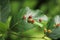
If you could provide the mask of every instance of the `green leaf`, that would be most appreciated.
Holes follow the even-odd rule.
[[[52,31],[52,33],[48,34],[49,37],[53,39],[57,39],[60,38],[60,27],[56,28],[55,27]]]
[[[6,23],[0,22],[0,32],[4,33],[8,30],[11,18],[12,17],[9,17]]]
[[[5,24],[7,28],[8,29],[9,29],[11,20],[12,18],[10,15]]]
[[[48,21],[47,25],[47,29],[51,29],[51,30],[55,27],[53,27],[55,22],[54,21],[54,17],[53,17]]]
[[[59,37],[60,39],[60,26],[54,26],[54,24],[57,24],[60,23],[59,19],[60,20],[57,16],[56,20],[54,19],[55,17],[56,16],[52,17],[49,21],[47,25],[47,29],[49,29],[53,32],[49,33],[46,34],[46,35],[51,38],[57,40]],[[56,23],[56,22],[57,22],[58,23]]]
[[[0,22],[0,31],[1,33],[5,33],[7,28],[6,29],[6,25],[4,23]]]

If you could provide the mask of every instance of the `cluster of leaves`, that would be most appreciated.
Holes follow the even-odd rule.
[[[1,40],[5,40],[5,39],[11,39],[11,40],[25,40],[25,39],[28,40],[29,39],[29,40],[36,40],[34,38],[38,38],[42,40],[46,40],[47,39],[47,40],[52,40],[50,38],[52,38],[52,39],[57,39],[60,38],[59,34],[60,35],[59,31],[60,32],[60,27],[59,26],[60,26],[59,22],[60,23],[59,19],[60,20],[60,17],[59,16],[56,16],[56,18],[54,19],[55,16],[53,18],[48,18],[45,14],[43,14],[43,12],[39,10],[31,10],[31,9],[29,9],[28,7],[27,8],[22,8],[19,13],[12,16],[9,16],[9,18],[5,22],[0,22],[0,38]],[[56,18],[57,18],[57,21],[56,21]],[[49,39],[48,37],[50,37]],[[47,36],[49,36],[47,37]],[[53,23],[52,23],[53,22]],[[45,37],[44,37],[45,36]],[[46,38],[45,38],[46,37]]]
[[[60,0],[41,0],[43,1],[37,0],[32,0],[34,1],[30,0],[21,0],[23,1],[19,0],[10,0],[12,1],[8,0],[1,0],[0,3],[0,10],[1,8],[0,13],[0,40],[50,40],[50,38],[56,40],[54,39],[58,40],[56,39],[60,38],[60,26],[59,28],[60,24],[58,23],[60,23],[59,19],[60,21]],[[27,6],[33,9],[34,7],[34,9],[38,9],[38,8],[41,10],[32,10],[28,8],[24,8],[20,9],[22,7],[26,7]],[[58,17],[56,16],[57,18],[55,18],[55,14],[56,15],[58,14]],[[43,37],[46,36],[48,37]],[[47,19],[49,20],[46,20]]]
[[[9,29],[11,17],[11,15],[6,21],[5,23],[1,21],[0,22],[0,40],[6,40],[4,39],[8,36],[7,35]]]
[[[55,40],[56,39],[60,38],[60,32],[59,34],[60,30],[60,15],[55,15],[57,16],[52,17],[49,21],[47,25],[47,29],[51,32],[50,33],[46,33],[48,37],[49,37]]]
[[[39,10],[35,10],[35,11],[30,9],[28,7],[26,8],[21,9],[19,13],[13,16],[10,28],[12,31],[16,32],[19,36],[17,36],[17,39],[13,39],[13,37],[12,37],[12,40],[17,40],[17,39],[19,40],[20,39],[20,40],[24,40],[23,38],[26,38],[26,40],[30,39],[29,40],[32,40],[32,39],[35,40],[35,39],[32,38],[38,38],[42,40],[46,40],[42,38],[45,35],[43,30],[44,28],[43,26],[46,25],[47,22],[47,20],[46,21],[47,18],[46,15],[43,14],[42,11]],[[40,24],[41,18],[44,20],[44,22],[43,21]],[[43,25],[43,24],[45,24]],[[38,35],[40,35],[38,36]],[[46,18],[46,19],[45,18]],[[48,39],[49,39],[49,38]]]
[[[22,8],[19,13],[12,16],[8,16],[8,18],[7,17],[5,21],[0,21],[0,40],[8,40],[11,39],[11,40],[28,40],[29,39],[29,40],[35,40],[35,38],[38,38],[42,40],[46,40],[42,38],[45,35],[43,29],[44,29],[43,24],[45,25],[47,21],[44,19],[44,17],[46,17],[46,15],[43,14],[42,11],[36,10],[35,11],[30,9],[28,7],[27,8]],[[32,15],[33,21],[32,21],[33,23],[31,23],[31,20],[30,23],[28,21],[31,18]],[[40,18],[43,18],[43,20],[45,20],[45,21],[40,23],[41,20],[40,20]],[[0,16],[1,20],[3,19]],[[28,19],[28,17],[30,18]],[[26,18],[25,18],[26,15]],[[43,17],[43,16],[45,16]],[[49,38],[48,38],[49,39]],[[37,40],[37,39],[36,39]]]

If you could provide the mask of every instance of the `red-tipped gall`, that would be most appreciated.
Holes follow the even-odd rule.
[[[39,22],[42,22],[42,19],[39,19]]]
[[[53,32],[49,29],[49,30],[46,31],[49,33]]]
[[[31,14],[28,18],[28,19],[32,18],[32,16]]]
[[[29,24],[30,23],[34,23],[34,20],[32,19],[28,19]]]

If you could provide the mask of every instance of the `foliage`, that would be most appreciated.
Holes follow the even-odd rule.
[[[1,8],[0,13],[0,40],[56,40],[60,38],[60,10],[59,12],[60,8],[60,0],[1,0],[0,3],[0,10]]]

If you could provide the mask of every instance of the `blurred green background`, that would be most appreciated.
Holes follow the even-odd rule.
[[[47,16],[50,16],[50,15],[56,15],[56,14],[60,14],[60,0],[0,0],[0,9],[1,9],[1,11],[2,11],[1,13],[2,13],[1,16],[2,14],[6,14],[6,11],[8,12],[9,11],[9,12],[13,12],[9,14],[13,14],[13,15],[19,11],[20,11],[20,9],[25,7],[29,7],[29,8],[36,10],[36,9],[39,9],[42,10],[44,14],[46,14]],[[4,11],[5,13],[2,12]],[[6,9],[7,9],[7,10]],[[4,15],[3,15],[4,16]]]

